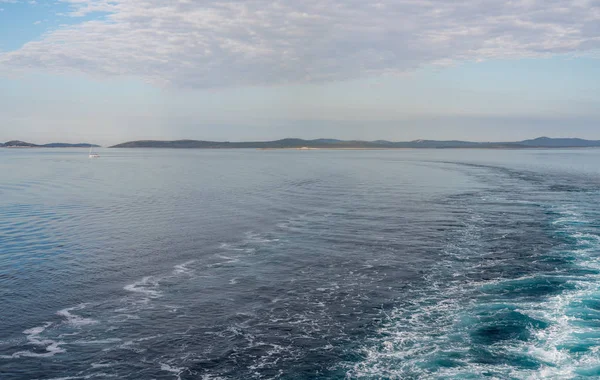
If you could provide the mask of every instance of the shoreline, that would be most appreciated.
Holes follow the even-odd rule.
[[[334,147],[312,148],[304,149],[306,148],[225,148],[182,148],[185,149],[228,149],[232,150],[239,149],[253,149],[266,151],[267,150],[291,150],[295,151],[324,150],[457,150],[461,149],[478,150],[526,150],[530,149],[543,150],[574,149],[600,149],[600,146],[581,147],[577,146],[553,147],[532,147],[525,146],[521,147],[424,147],[420,148],[416,147],[386,147],[378,148],[374,147],[372,148],[350,147]],[[183,149],[181,148],[149,148],[152,149]],[[138,148],[128,148],[131,149],[140,149]]]
[[[461,149],[476,150],[548,150],[573,149],[581,150],[582,149],[600,149],[600,146],[560,146],[556,147],[544,146],[514,146],[510,147],[504,146],[491,146],[487,147],[483,146],[461,147],[187,147],[185,148],[179,147],[110,147],[94,146],[94,148],[115,149],[148,149],[171,150],[252,150],[269,151],[274,150],[297,151],[334,150],[374,150],[378,151],[385,150],[457,150]],[[50,149],[54,150],[65,149],[87,149],[90,147],[58,147],[36,146],[0,146],[0,149]]]

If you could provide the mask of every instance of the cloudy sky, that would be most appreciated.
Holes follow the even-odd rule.
[[[410,140],[419,138],[491,141],[512,140],[541,136],[572,136],[600,139],[600,0],[349,0],[245,0],[58,0],[44,1],[0,0],[0,140],[21,139],[36,142],[63,141],[87,141],[108,144],[135,139],[263,140],[283,137]]]

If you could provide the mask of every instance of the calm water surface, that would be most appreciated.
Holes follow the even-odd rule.
[[[100,150],[101,158],[90,161],[85,150],[0,149],[0,379],[378,379],[385,378],[408,379],[578,379],[600,377],[600,150],[516,150],[278,151],[231,150]]]

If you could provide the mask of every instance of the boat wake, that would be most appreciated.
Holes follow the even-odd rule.
[[[591,210],[579,210],[573,203],[558,207],[547,205],[546,214],[552,216],[548,223],[547,232],[554,243],[552,248],[543,252],[524,252],[538,266],[547,269],[515,278],[473,279],[478,268],[483,275],[489,270],[486,263],[479,260],[470,269],[468,256],[479,255],[488,248],[481,244],[477,249],[466,248],[474,242],[485,240],[485,217],[472,221],[463,233],[462,240],[456,240],[451,244],[450,261],[440,265],[439,272],[454,272],[452,281],[447,285],[439,281],[439,276],[430,276],[430,286],[425,289],[413,289],[406,297],[409,301],[403,302],[388,313],[371,345],[363,348],[364,361],[349,365],[348,376],[352,378],[414,378],[453,379],[476,378],[490,376],[499,378],[562,379],[600,376],[600,289],[600,238],[597,221],[598,214]],[[494,266],[506,264],[505,274],[518,262],[494,260]]]

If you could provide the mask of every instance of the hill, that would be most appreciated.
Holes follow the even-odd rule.
[[[99,145],[92,144],[86,143],[78,143],[74,144],[66,143],[52,143],[40,145],[26,142],[18,140],[14,140],[4,143],[0,143],[0,147],[13,148],[80,148],[99,147]]]
[[[357,141],[347,141],[327,139],[306,140],[293,138],[288,138],[279,140],[262,142],[223,142],[192,140],[160,141],[150,140],[132,141],[113,146],[110,148],[209,148],[214,149],[219,148],[223,149],[232,148],[249,148],[278,149],[308,147],[317,148],[364,148],[362,147],[374,148],[381,147],[381,145],[373,142]]]
[[[51,143],[47,144],[41,145],[41,147],[52,148],[82,148],[97,147],[101,147],[98,145],[86,143],[77,143],[73,144],[65,143]]]
[[[537,147],[554,147],[558,148],[563,147],[595,147],[600,146],[600,141],[596,140],[588,140],[576,138],[558,138],[540,137],[535,139],[521,141],[520,144],[528,146]]]
[[[7,147],[37,147],[38,145],[33,144],[18,140],[12,140],[7,142],[2,146]]]
[[[309,140],[290,138],[272,141],[240,142],[225,142],[194,140],[178,140],[172,141],[146,140],[132,141],[116,145],[110,148],[168,148],[191,149],[226,149],[241,148],[272,149],[301,148],[358,149],[426,148],[433,149],[462,148],[514,149],[533,148],[562,148],[585,147],[600,147],[600,140],[587,140],[575,138],[555,138],[541,137],[535,139],[512,142],[475,142],[455,140],[446,141],[432,140],[417,140],[405,142],[393,142],[384,140],[368,141],[353,140],[319,139]]]

